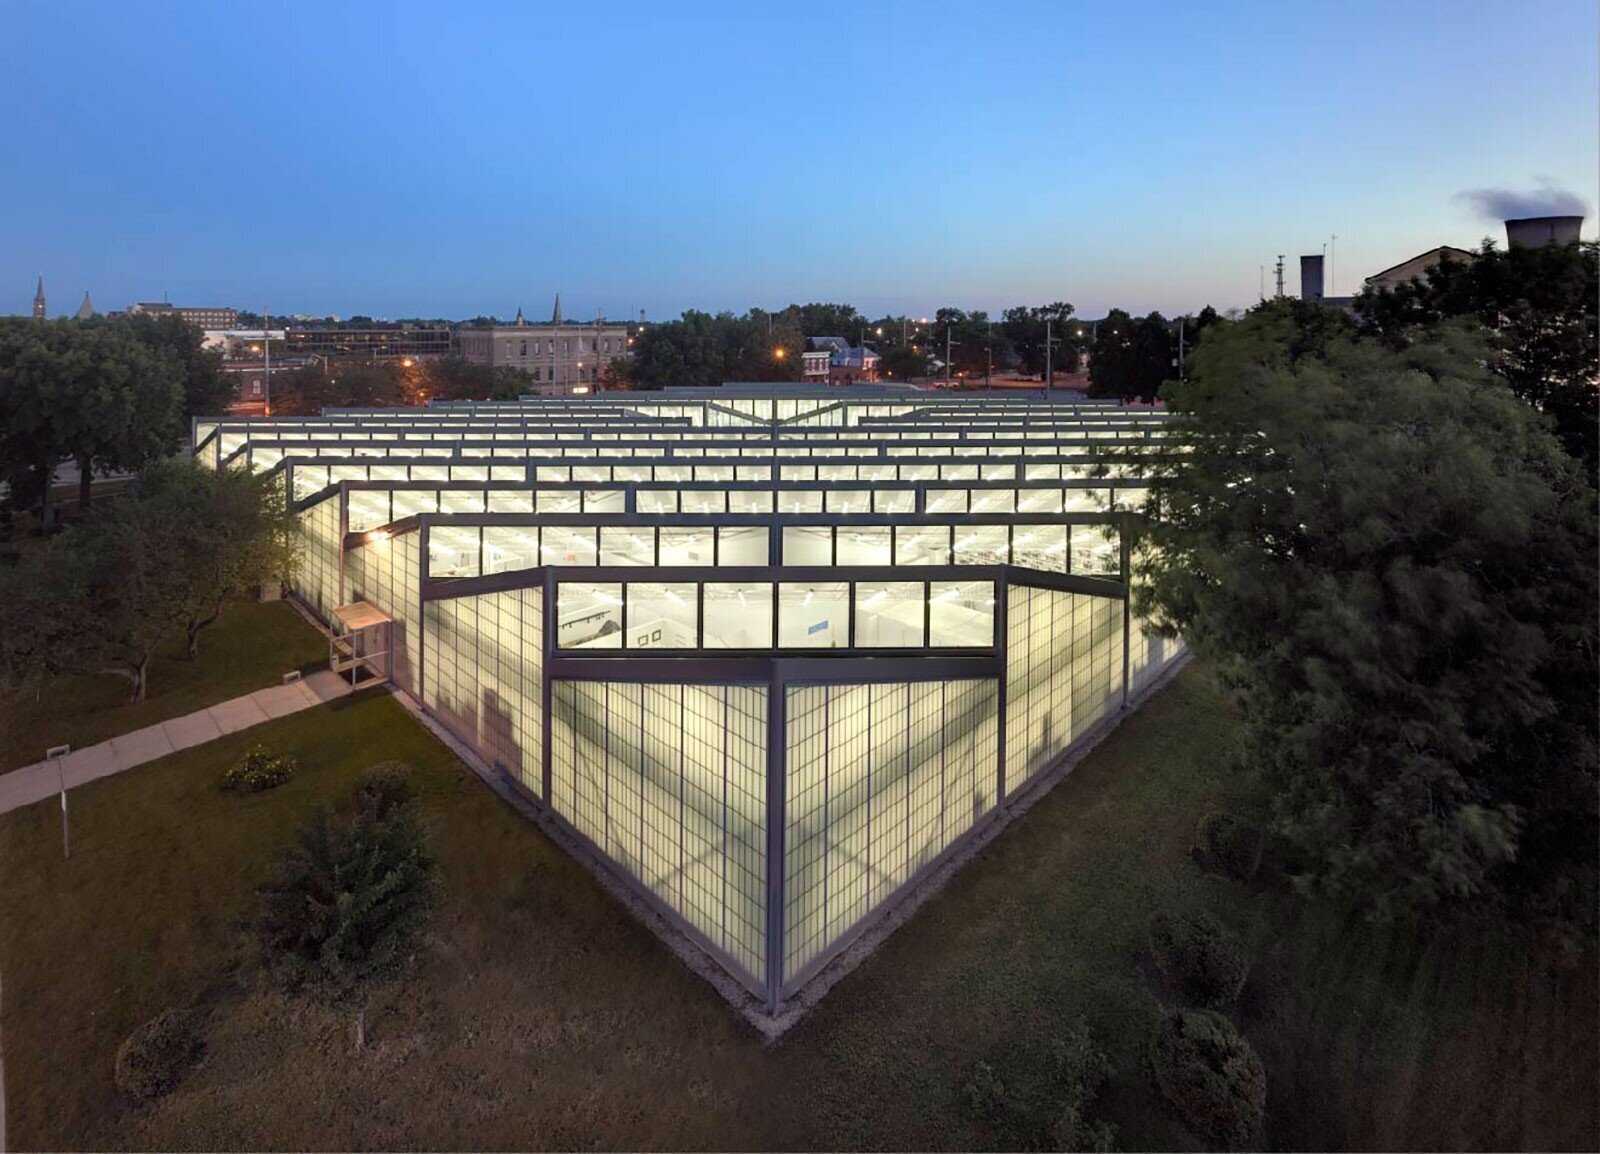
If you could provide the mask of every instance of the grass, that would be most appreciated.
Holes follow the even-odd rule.
[[[1220,770],[1233,727],[1205,672],[1191,670],[1131,720],[842,983],[778,1045],[769,1047],[543,835],[504,806],[382,694],[296,715],[88,786],[74,794],[74,858],[61,861],[57,812],[46,803],[0,818],[0,956],[10,1136],[13,1148],[994,1148],[1029,1144],[1058,1104],[1041,1070],[1063,1018],[1084,1013],[1114,1061],[1100,1112],[1120,1127],[1124,1148],[1196,1148],[1152,1088],[1142,1053],[1163,995],[1141,956],[1149,914],[1173,905],[1206,907],[1241,931],[1259,959],[1236,1016],[1269,1070],[1270,1141],[1278,1148],[1595,1148],[1596,999],[1592,972],[1561,977],[1534,968],[1514,942],[1476,932],[1418,947],[1401,931],[1348,923],[1266,886],[1247,887],[1201,872],[1188,857],[1196,819],[1207,807],[1245,803]],[[393,757],[417,765],[426,822],[442,863],[445,897],[411,972],[375,992],[364,1053],[353,1055],[348,1020],[274,994],[262,981],[243,925],[274,853],[314,805],[346,794],[360,768]],[[175,1003],[208,1008],[207,1058],[173,1095],[137,1110],[118,1099],[110,1078],[115,1047],[134,1027]],[[302,773],[287,787],[244,799],[217,790],[221,770],[256,739],[300,755]],[[960,1088],[979,1059],[995,1065],[1016,1108],[1011,1123],[978,1122],[965,1109]]]
[[[184,637],[176,634],[151,660],[146,701],[136,705],[128,704],[129,682],[113,674],[66,677],[48,687],[38,700],[26,701],[0,714],[0,773],[39,761],[51,746],[68,743],[77,749],[280,682],[283,673],[327,662],[326,641],[286,602],[237,601],[229,604],[221,618],[201,634],[198,657],[191,661],[184,654]]]

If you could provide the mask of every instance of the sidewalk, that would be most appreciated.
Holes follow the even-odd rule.
[[[184,749],[345,696],[349,684],[331,671],[323,670],[293,683],[264,689],[110,739],[66,755],[58,767],[53,761],[43,761],[0,775],[0,814],[57,795],[63,780],[69,790],[90,781],[109,776]]]

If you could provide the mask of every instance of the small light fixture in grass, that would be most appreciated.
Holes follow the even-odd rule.
[[[223,776],[222,787],[225,791],[247,793],[259,792],[275,788],[289,781],[297,770],[297,760],[290,754],[271,754],[262,746],[258,745],[251,748],[241,761],[230,767]]]

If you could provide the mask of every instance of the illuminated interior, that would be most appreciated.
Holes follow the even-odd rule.
[[[1022,394],[943,394],[882,387],[728,387],[717,391],[607,394],[395,410],[334,410],[317,417],[196,422],[193,452],[208,467],[249,469],[282,477],[304,530],[305,561],[291,594],[321,619],[352,601],[372,601],[393,620],[394,685],[568,831],[589,861],[622,878],[739,981],[768,1012],[777,1012],[916,883],[983,828],[1007,799],[1049,781],[1063,757],[1097,734],[1184,652],[1129,611],[1127,582],[1152,460],[1180,450],[1183,427],[1167,414]]]

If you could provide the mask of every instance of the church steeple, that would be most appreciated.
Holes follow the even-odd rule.
[[[86,289],[82,302],[79,307],[76,314],[77,319],[82,320],[89,319],[95,315],[95,310],[89,293]]]
[[[559,291],[555,296],[554,307],[552,317],[552,323],[558,325],[562,323],[562,317]]]
[[[46,297],[41,274],[38,278],[36,290],[32,306],[32,316],[36,319],[45,319],[47,315]]]
[[[527,323],[522,308],[519,306],[513,322],[516,327],[526,327]]]

